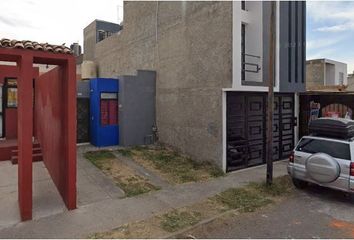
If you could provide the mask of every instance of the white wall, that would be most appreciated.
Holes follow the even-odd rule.
[[[246,54],[249,54],[257,56],[261,58],[256,58],[248,56],[245,57],[245,62],[259,64],[261,68],[258,73],[246,72],[245,80],[255,82],[262,82],[262,75],[263,69],[261,65],[263,56],[263,28],[262,19],[263,15],[262,6],[263,6],[262,2],[256,1],[246,1],[246,13],[248,14],[248,18],[241,18],[241,22],[246,24],[246,33],[245,40],[246,38],[245,50]],[[245,69],[253,70],[257,69],[253,66],[246,65]],[[243,12],[245,11],[241,10]]]
[[[334,66],[334,80],[329,78],[328,74],[326,74],[325,79],[326,86],[327,85],[338,85],[340,84],[339,77],[339,73],[342,72],[344,76],[343,83],[345,85],[349,84],[348,83],[347,76],[347,64],[345,63],[340,62],[328,59],[325,59],[326,66],[326,68],[328,64],[333,64]]]
[[[246,1],[246,11],[242,10],[240,1],[234,1],[233,6],[233,72],[232,90],[245,91],[268,91],[268,87],[258,86],[252,86],[242,85],[241,76],[242,69],[241,66],[241,27],[242,23],[246,23],[246,53],[258,56],[260,56],[260,59],[248,57],[246,57],[246,62],[258,63],[261,69],[258,73],[252,73],[246,72],[246,81],[257,82],[263,82],[262,72],[263,68],[262,64],[263,54],[263,3],[260,1]],[[275,84],[274,91],[279,91],[279,5],[277,1],[276,8],[276,49],[275,62],[276,66],[275,71]],[[247,67],[250,68],[254,67]]]

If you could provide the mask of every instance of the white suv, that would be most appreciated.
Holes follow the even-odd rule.
[[[292,177],[294,185],[299,188],[303,188],[310,182],[323,186],[351,193],[354,193],[354,138],[345,139],[347,138],[320,136],[303,136],[295,148],[292,154],[289,158],[289,162],[287,168],[289,175]],[[328,121],[328,119],[322,121]]]

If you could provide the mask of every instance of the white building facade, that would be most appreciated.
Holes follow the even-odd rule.
[[[223,167],[226,172],[265,163],[266,157],[266,102],[268,89],[271,6],[271,2],[253,1],[234,1],[233,6],[233,71],[232,88],[223,90]],[[306,3],[301,1],[277,1],[275,5],[275,35],[274,70],[274,84],[275,100],[274,104],[273,149],[274,161],[286,158],[292,150],[297,139],[298,117],[298,93],[305,91],[306,27]]]

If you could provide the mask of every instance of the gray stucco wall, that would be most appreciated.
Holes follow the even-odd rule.
[[[232,2],[195,2],[184,1],[180,2],[124,2],[124,28],[119,35],[111,37],[97,44],[95,54],[100,77],[113,77],[119,75],[135,74],[137,69],[156,70],[156,118],[159,135],[161,141],[200,161],[212,161],[221,166],[222,150],[222,88],[229,88],[232,84]]]
[[[127,146],[149,144],[153,143],[153,128],[156,124],[155,112],[156,84],[156,73],[152,71],[138,71],[137,76],[124,76],[118,77],[119,81],[119,127],[120,131],[119,133],[120,145]]]
[[[95,50],[94,52],[96,41],[96,23],[94,20],[92,23],[87,26],[84,30],[84,55],[83,60],[94,60],[94,56]]]
[[[306,1],[280,1],[280,34],[279,51],[280,58],[279,60],[280,92],[304,92],[306,87],[305,84],[306,69],[305,65],[306,53]]]
[[[77,81],[77,98],[89,98],[90,96],[90,84],[89,80],[80,80],[82,81]]]

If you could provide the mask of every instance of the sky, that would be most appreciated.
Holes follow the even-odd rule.
[[[32,0],[0,0],[0,38],[6,38],[22,40],[30,40],[40,42],[47,42],[53,44],[61,44],[65,43],[67,47],[74,42],[79,42],[82,46],[83,34],[83,29],[94,20],[97,19],[118,23],[122,22],[123,12],[123,0]],[[120,13],[118,14],[118,8]]]
[[[307,59],[323,58],[327,58],[338,61],[344,62],[348,64],[348,72],[351,73],[354,71],[354,1],[338,2],[328,2],[315,1],[307,3]]]

